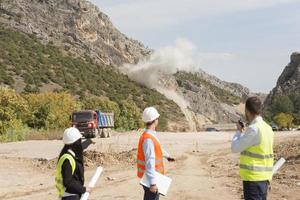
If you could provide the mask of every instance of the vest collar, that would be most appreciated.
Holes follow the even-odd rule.
[[[250,124],[252,125],[260,122],[264,120],[263,119],[261,116],[257,116]]]
[[[151,135],[159,142],[159,140],[156,134],[156,131],[151,130],[147,129],[146,128],[145,132]]]

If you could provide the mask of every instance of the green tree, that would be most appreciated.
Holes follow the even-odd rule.
[[[121,113],[120,114],[120,120],[117,121],[117,126],[120,127],[121,127],[126,130],[135,130],[143,126],[143,124],[141,116],[141,111],[136,105],[133,101],[129,100],[128,101],[124,100],[123,102],[122,100],[119,106],[120,106]]]
[[[293,121],[294,119],[292,115],[284,113],[280,113],[276,115],[273,119],[276,124],[281,128],[291,128],[293,125]]]
[[[270,110],[273,116],[274,116],[280,113],[293,113],[294,109],[294,107],[293,103],[288,96],[280,96],[276,98],[272,104]]]
[[[294,93],[296,94],[291,94],[289,97],[293,104],[294,109],[294,113],[299,113],[300,111],[300,93]]]
[[[295,114],[293,123],[298,126],[300,126],[300,112],[296,113],[298,114]]]

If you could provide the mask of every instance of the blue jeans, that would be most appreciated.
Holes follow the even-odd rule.
[[[143,187],[145,192],[144,195],[144,200],[159,200],[159,194],[157,193],[152,193],[149,188],[148,188],[144,186]]]
[[[267,196],[269,183],[268,181],[243,181],[244,199],[247,200],[267,200]]]

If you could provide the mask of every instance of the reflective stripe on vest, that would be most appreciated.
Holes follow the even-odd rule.
[[[144,132],[140,138],[138,146],[137,165],[137,176],[140,178],[142,178],[145,172],[146,168],[145,156],[143,150],[143,144],[146,139],[151,139],[154,145],[155,153],[155,170],[160,173],[162,174],[166,173],[164,172],[163,155],[161,145],[155,137],[151,135],[146,132]]]
[[[262,155],[254,153],[248,151],[244,151],[240,154],[243,155],[248,156],[249,157],[256,158],[265,159],[272,158],[275,156],[272,154],[266,155]]]
[[[62,170],[62,166],[65,160],[68,160],[70,163],[72,170],[72,175],[74,174],[76,167],[76,163],[74,158],[69,154],[63,154],[59,160],[57,164],[56,172],[56,176],[55,180],[57,193],[58,195],[58,199],[60,199],[62,198],[64,194],[66,189],[63,184]]]
[[[258,129],[260,140],[260,144],[256,146],[252,146],[241,153],[240,158],[240,176],[243,181],[259,181],[272,180],[273,160],[274,157],[273,152],[273,142],[274,134],[271,127],[263,121],[260,121],[255,124]]]

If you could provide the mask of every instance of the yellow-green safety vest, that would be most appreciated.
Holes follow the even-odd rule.
[[[267,123],[263,121],[259,121],[256,125],[257,126],[260,139],[260,144],[256,146],[252,146],[241,153],[240,158],[240,176],[243,181],[267,181],[265,180],[272,181],[273,172],[272,174],[274,158],[273,153],[273,147],[274,133],[271,127]]]
[[[74,173],[76,168],[76,164],[75,160],[71,155],[66,153],[62,155],[57,164],[56,171],[56,179],[55,177],[56,188],[58,195],[58,199],[62,200],[60,199],[62,198],[64,194],[66,189],[63,184],[62,170],[62,166],[65,160],[69,160],[72,170],[72,176]]]

